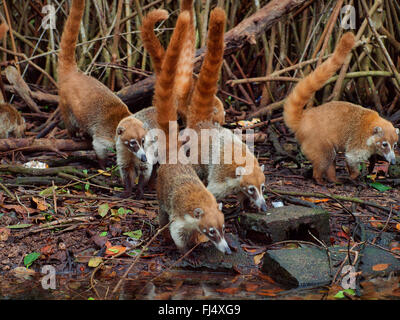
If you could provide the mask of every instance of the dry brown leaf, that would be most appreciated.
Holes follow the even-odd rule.
[[[371,268],[375,271],[382,271],[386,270],[389,266],[389,264],[379,264],[375,265]]]

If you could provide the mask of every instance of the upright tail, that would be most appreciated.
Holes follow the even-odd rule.
[[[331,78],[334,74],[343,64],[348,54],[355,45],[355,37],[353,33],[349,32],[342,36],[339,43],[332,56],[318,67],[310,74],[298,83],[289,96],[284,106],[284,120],[286,125],[294,132],[298,130],[302,117],[304,107],[315,92],[322,88],[326,81]]]
[[[168,13],[166,10],[158,9],[159,10],[154,10],[148,13],[146,17],[143,20],[141,28],[141,36],[143,43],[144,47],[149,54],[152,60],[154,70],[157,75],[161,72],[162,63],[164,59],[165,51],[156,35],[155,36],[154,30],[155,24],[168,18]]]
[[[195,28],[194,23],[193,0],[182,0],[181,5],[181,11],[188,11],[190,14],[190,25],[187,38],[183,42],[183,46],[182,51],[178,65],[176,75],[176,85],[175,90],[179,106],[179,109],[187,107],[189,96],[193,81],[193,65],[195,45]],[[151,58],[156,75],[160,73],[164,59],[165,51],[154,31],[155,24],[168,18],[168,13],[164,10],[159,9],[150,12],[143,21],[141,28],[141,35],[144,46]]]
[[[177,99],[178,105],[178,110],[182,112],[186,115],[187,113],[190,93],[193,85],[193,71],[194,67],[195,47],[195,30],[194,17],[193,0],[182,0],[181,5],[181,10],[190,12],[190,24],[188,33],[183,47],[178,66],[177,70],[175,86],[175,91]]]
[[[164,61],[163,61],[160,74],[157,76],[156,80],[154,98],[154,103],[157,110],[157,121],[159,126],[165,133],[168,138],[169,121],[177,121],[177,111],[175,107],[175,97],[173,93],[175,79],[177,67],[185,38],[186,39],[190,21],[190,13],[184,10],[178,17],[177,23],[166,52]]]
[[[73,0],[72,3],[71,10],[66,22],[61,39],[59,58],[58,67],[58,73],[60,78],[65,74],[77,68],[76,60],[75,55],[75,50],[79,32],[80,24],[83,15],[85,4],[85,0]]]
[[[0,40],[3,39],[9,29],[7,24],[4,21],[0,26]]]
[[[211,119],[214,111],[214,96],[217,90],[217,84],[219,76],[219,72],[222,64],[224,51],[224,35],[226,16],[224,10],[220,8],[215,8],[211,13],[208,35],[207,50],[199,76],[191,101],[187,123],[188,127],[191,127],[197,123]]]

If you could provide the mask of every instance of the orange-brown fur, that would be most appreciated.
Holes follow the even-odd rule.
[[[7,138],[11,136],[16,138],[20,138],[23,136],[26,126],[25,121],[18,111],[11,105],[6,103],[0,103],[0,139]]]
[[[185,251],[196,244],[200,234],[205,234],[221,251],[230,253],[230,249],[224,238],[224,218],[213,195],[207,190],[190,165],[184,165],[179,164],[161,164],[159,169],[156,189],[160,207],[159,212],[159,219],[161,228],[171,221],[169,228],[171,237],[180,250]],[[188,31],[190,18],[188,11],[183,11],[178,18],[177,24],[169,45],[159,74],[156,81],[154,101],[157,109],[157,119],[159,126],[165,133],[167,137],[167,148],[168,150],[169,122],[176,123],[177,117],[173,91],[174,84],[179,57],[182,51],[182,43]]]
[[[17,138],[21,138],[23,135],[26,128],[25,120],[15,108],[11,105],[7,103],[0,103],[0,139],[7,138],[10,136]],[[3,39],[9,29],[7,23],[2,23],[0,26],[0,39]]]
[[[61,40],[58,68],[60,104],[60,108],[63,120],[70,134],[73,135],[80,131],[92,137],[93,143],[93,147],[99,159],[100,164],[104,167],[104,162],[106,157],[108,148],[113,148],[118,137],[117,128],[121,121],[129,117],[129,121],[130,125],[125,128],[124,134],[135,140],[140,144],[146,132],[143,128],[142,122],[132,117],[127,107],[115,94],[99,81],[92,77],[86,75],[78,70],[75,58],[75,49],[85,4],[85,0],[73,0],[70,14],[65,25]],[[122,178],[129,192],[131,182],[127,177],[133,176],[130,168],[127,164],[127,171],[123,170]]]
[[[177,109],[180,116],[185,122],[188,114],[188,107],[195,85],[196,81],[193,75],[195,44],[195,31],[193,9],[193,0],[182,0],[181,9],[186,10],[190,12],[190,30],[183,47],[177,71],[175,82],[175,94],[177,97]],[[164,57],[165,51],[154,32],[154,27],[157,22],[167,19],[168,13],[164,10],[154,10],[143,20],[143,24],[141,28],[142,39],[145,47],[151,57],[156,74],[159,74]],[[221,125],[225,123],[225,112],[221,100],[214,96],[212,121],[217,122]]]
[[[304,154],[313,163],[313,177],[318,183],[322,183],[325,176],[330,182],[336,182],[335,158],[337,152],[345,152],[346,160],[351,178],[355,179],[359,174],[359,163],[368,160],[369,156],[376,153],[387,156],[389,160],[395,155],[393,151],[398,138],[398,133],[390,122],[380,117],[377,112],[346,102],[337,101],[324,104],[315,108],[304,109],[304,107],[315,91],[319,90],[325,83],[342,65],[347,55],[354,45],[355,39],[353,33],[347,33],[341,39],[332,57],[319,66],[315,71],[299,82],[287,99],[284,109],[284,117],[286,125],[294,132]],[[385,141],[390,144],[390,148],[385,151],[383,146]]]
[[[217,83],[223,58],[224,48],[224,43],[223,39],[225,26],[225,13],[221,8],[216,8],[211,13],[206,55],[190,102],[188,120],[188,127],[195,130],[199,136],[202,130],[207,129],[215,132],[212,136],[218,140],[214,143],[210,141],[209,146],[209,150],[203,150],[200,144],[205,141],[200,141],[198,146],[199,154],[199,164],[195,168],[200,177],[207,180],[207,189],[212,192],[218,200],[222,199],[231,194],[238,194],[241,201],[247,198],[260,209],[264,211],[266,210],[265,200],[263,196],[265,178],[263,170],[255,156],[244,143],[229,130],[224,128],[210,120],[213,109],[213,98],[217,88]],[[209,163],[202,164],[200,157],[202,152],[208,152],[209,158],[214,154],[213,147],[219,142],[219,164],[213,164],[210,158]],[[242,151],[242,156],[246,161],[246,163],[238,161],[241,160],[233,157],[231,163],[224,163],[225,154],[237,148]],[[246,166],[245,175],[239,172]]]
[[[0,39],[3,39],[9,29],[9,28],[7,24],[3,22],[0,26]]]

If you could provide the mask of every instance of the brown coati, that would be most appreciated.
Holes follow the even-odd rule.
[[[304,154],[313,164],[313,177],[317,183],[322,184],[324,176],[331,182],[337,182],[335,160],[337,152],[345,152],[346,161],[351,180],[359,177],[359,164],[374,154],[382,155],[390,162],[395,163],[395,155],[394,151],[399,137],[399,129],[395,129],[390,122],[380,117],[377,112],[347,102],[339,101],[330,102],[314,108],[303,109],[305,105],[316,91],[323,87],[325,83],[342,65],[350,50],[355,46],[355,36],[350,32],[343,35],[333,55],[313,72],[298,83],[289,96],[284,107],[284,119],[287,126],[294,132]]]
[[[267,211],[264,194],[265,177],[263,171],[263,166],[260,166],[256,157],[244,143],[230,130],[224,128],[212,120],[214,105],[214,98],[217,88],[219,73],[223,59],[224,49],[225,12],[220,8],[216,8],[211,12],[206,55],[188,107],[187,127],[197,132],[199,137],[204,129],[213,133],[206,151],[202,146],[205,139],[199,139],[198,152],[198,163],[194,167],[201,178],[207,180],[207,189],[219,200],[225,199],[228,195],[237,194],[243,208],[243,202],[246,198],[259,209],[263,211]],[[216,163],[210,159],[216,154],[220,161]],[[240,150],[240,158],[233,154],[232,150]],[[204,163],[203,158],[204,153],[208,154],[208,163]],[[229,151],[231,159],[225,159]]]
[[[225,253],[231,252],[224,236],[224,216],[215,198],[206,188],[190,165],[161,163],[158,170],[157,185],[157,196],[159,203],[159,221],[161,227],[171,222],[169,228],[170,234],[176,245],[182,251],[186,251],[198,243],[200,234],[209,238],[219,250]],[[179,15],[177,23],[165,55],[161,69],[156,79],[154,102],[157,112],[157,120],[159,127],[167,136],[165,148],[168,152],[169,146],[170,122],[175,123],[177,128],[177,113],[174,101],[173,89],[179,57],[182,51],[182,44],[189,29],[190,15],[186,10]],[[177,147],[177,140],[172,147]]]
[[[117,152],[118,163],[121,167],[121,175],[125,188],[124,196],[130,196],[132,188],[132,182],[135,178],[135,169],[129,164],[124,162],[125,157],[121,155],[122,150],[130,152],[142,162],[146,162],[147,160],[143,147],[146,131],[141,121],[132,116],[127,107],[111,90],[94,78],[86,75],[78,70],[75,57],[75,49],[85,4],[85,0],[73,0],[70,14],[65,25],[61,40],[58,67],[60,106],[63,121],[71,135],[81,132],[90,136],[92,140],[93,147],[99,160],[100,165],[104,167],[108,149],[114,147],[117,141],[119,146]]]
[[[0,139],[10,138],[8,137],[20,138],[22,137],[26,128],[25,120],[21,115],[12,105],[5,103],[0,103]]]
[[[190,12],[191,17],[189,33],[184,45],[177,72],[175,83],[175,91],[174,93],[177,97],[177,107],[178,113],[185,123],[187,118],[189,102],[195,86],[196,80],[193,76],[194,59],[195,49],[195,32],[193,8],[193,0],[182,0],[181,5],[181,10],[186,10]],[[155,24],[168,18],[168,12],[165,10],[153,10],[143,19],[143,23],[141,29],[141,35],[144,46],[151,58],[156,75],[160,72],[162,63],[164,59],[165,51],[154,32]],[[213,106],[212,121],[223,125],[225,122],[225,113],[223,104],[219,98],[214,95]]]
[[[4,100],[0,102],[0,139],[9,138],[9,137],[20,138],[22,137],[26,128],[25,120],[17,110],[11,104],[5,103],[4,104]],[[2,23],[0,26],[0,39],[3,39],[9,29],[7,23]],[[0,96],[4,99],[2,95]]]

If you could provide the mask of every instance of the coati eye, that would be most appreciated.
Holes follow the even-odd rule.
[[[142,145],[144,145],[145,139],[146,138],[142,138]]]
[[[388,147],[388,143],[386,141],[382,143],[382,145],[384,148]]]
[[[215,229],[214,228],[210,228],[209,230],[209,234],[212,236],[215,235]]]
[[[250,186],[248,189],[248,193],[251,194],[253,194],[255,191],[255,187],[254,186]]]
[[[394,148],[397,148],[397,143],[394,143]]]
[[[265,186],[263,183],[261,186],[261,190],[264,194],[265,190]]]

